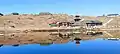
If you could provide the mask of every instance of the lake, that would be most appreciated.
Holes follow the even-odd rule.
[[[4,46],[0,48],[0,54],[120,54],[120,41],[111,41],[107,40],[95,39],[97,40],[92,40],[80,41],[80,44],[78,45],[75,44],[75,42],[70,42],[62,44],[58,44],[46,45],[45,46],[38,44],[34,44],[22,45],[15,47],[7,45]]]
[[[6,42],[1,42],[1,39],[0,42],[1,44],[5,43],[3,44],[5,45],[1,45],[0,50],[0,54],[120,54],[120,43],[119,39],[109,39],[103,35],[105,33],[100,33],[100,34],[97,32],[98,35],[93,34],[92,36],[91,33],[83,34],[68,34],[64,35],[60,34],[59,35],[60,36],[56,36],[59,34],[49,34],[49,37],[47,34],[49,33],[43,33],[41,34],[44,35],[44,37],[39,35],[42,33],[35,33],[33,34],[32,33],[28,34],[24,34],[30,36],[35,35],[34,38],[36,37],[36,39],[34,40],[27,40],[29,41],[22,39],[24,38],[18,39],[20,37],[16,37],[18,38],[13,40],[12,38],[13,41],[10,40],[12,39],[8,40],[7,37],[5,41]],[[17,42],[12,42],[14,41],[19,41]],[[46,34],[48,36],[45,36]],[[51,37],[50,35],[51,35],[53,36]],[[26,37],[25,35],[24,39]],[[40,37],[37,37],[38,36]]]

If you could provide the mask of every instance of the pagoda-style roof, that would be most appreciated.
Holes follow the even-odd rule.
[[[86,23],[103,23],[97,20],[86,20]]]

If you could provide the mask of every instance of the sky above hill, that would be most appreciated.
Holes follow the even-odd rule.
[[[120,5],[119,7],[120,3],[120,0],[1,0],[0,3],[0,12],[5,14],[13,12],[26,13],[34,13],[45,12],[60,13],[76,14],[87,15],[94,15],[92,16],[96,15],[99,15],[113,13],[118,13],[119,15],[120,11]]]

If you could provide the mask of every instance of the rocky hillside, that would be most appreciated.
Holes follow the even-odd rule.
[[[48,28],[49,27],[48,22],[49,20],[54,19],[58,21],[69,20],[67,19],[71,20],[68,18],[72,18],[73,17],[66,14],[59,14],[45,15],[30,15],[26,14],[28,15],[11,15],[1,16],[0,18],[1,22],[0,20],[0,26],[2,27],[6,26],[4,27],[13,28],[22,28],[35,27],[44,28]]]
[[[14,15],[10,15],[0,16],[0,27],[15,28],[37,28],[35,27],[40,28],[49,28],[48,22],[52,20],[61,21],[70,21],[74,19],[72,18],[76,18],[74,16],[66,14],[57,14],[45,13],[41,13],[36,15],[34,14],[26,14]],[[110,20],[112,18],[107,17],[103,17],[89,16],[81,16],[82,19],[87,20],[98,20],[102,22],[103,22],[103,24]],[[117,25],[119,27],[118,25],[120,25],[120,23],[118,23],[120,20],[119,19],[120,17],[111,17],[114,19],[109,23],[108,22],[107,26],[112,26],[110,27]]]

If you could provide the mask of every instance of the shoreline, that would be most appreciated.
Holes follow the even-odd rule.
[[[5,29],[4,27],[0,27],[0,31],[9,31],[7,32],[12,31],[19,31],[23,32],[24,31],[55,31],[62,30],[66,30],[70,31],[75,29],[80,30],[78,29],[84,29],[82,28],[78,27],[64,27],[66,28],[59,27],[49,28],[51,27],[47,28],[40,28],[36,27],[26,28],[7,28]],[[120,30],[120,28],[108,28],[110,29],[106,28],[93,28],[95,29],[91,29],[92,30],[99,29],[100,31],[104,31],[109,30],[107,31],[111,30],[109,31],[114,30]],[[84,28],[85,29],[88,30],[90,29],[88,29]]]

